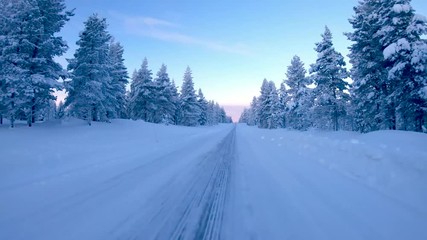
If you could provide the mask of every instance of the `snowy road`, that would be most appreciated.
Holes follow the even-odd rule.
[[[344,159],[375,160],[375,166],[388,159],[386,155],[381,155],[355,140],[339,142],[319,136],[287,131],[270,131],[242,126],[224,125],[206,129],[170,128],[148,125],[142,129],[137,129],[135,123],[122,122],[125,126],[115,130],[110,127],[96,126],[87,132],[86,128],[78,127],[69,132],[60,128],[39,145],[33,148],[23,148],[32,137],[50,130],[42,128],[30,131],[3,132],[9,141],[0,141],[0,145],[11,144],[2,150],[5,157],[0,162],[0,239],[32,239],[36,240],[65,239],[271,239],[427,239],[427,208],[423,203],[427,198],[427,189],[422,181],[417,185],[405,185],[403,180],[399,180],[402,191],[384,187],[370,178],[347,174],[342,166]],[[380,183],[396,181],[399,171],[393,170],[393,179],[381,179]],[[410,180],[416,182],[425,179],[424,172]],[[69,134],[71,139],[60,141],[54,137]],[[417,158],[427,158],[427,153],[420,151]],[[58,150],[43,151],[43,144],[49,149]],[[9,142],[20,139],[14,145]]]

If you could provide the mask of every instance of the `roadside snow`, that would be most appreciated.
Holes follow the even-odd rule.
[[[351,132],[326,132],[314,131],[302,132],[282,130],[266,130],[240,125],[237,129],[237,161],[230,207],[228,235],[229,239],[389,239],[426,239],[427,199],[427,135],[418,133],[391,131],[384,131],[362,134]]]

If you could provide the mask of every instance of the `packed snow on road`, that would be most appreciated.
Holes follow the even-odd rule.
[[[397,131],[380,131],[364,134],[349,132],[266,130],[239,124],[223,124],[218,126],[193,128],[150,124],[141,121],[115,120],[110,123],[95,123],[90,127],[78,119],[37,124],[31,128],[21,126],[11,129],[4,125],[0,129],[0,239],[64,240],[69,239],[145,239],[376,239],[427,239],[427,134]]]

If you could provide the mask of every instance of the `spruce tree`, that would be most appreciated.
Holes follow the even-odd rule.
[[[258,114],[259,122],[258,126],[261,128],[269,128],[267,129],[277,128],[279,125],[280,116],[279,111],[280,111],[279,104],[279,99],[277,91],[274,82],[264,79],[261,87],[261,94],[258,100],[259,107],[258,110]]]
[[[257,126],[259,123],[259,118],[258,114],[259,110],[259,102],[258,98],[254,96],[251,102],[250,107],[249,114],[248,125],[251,126]]]
[[[288,124],[289,111],[288,106],[289,100],[289,96],[287,90],[286,85],[282,82],[278,91],[279,103],[279,124],[281,128],[286,128]]]
[[[180,97],[181,101],[181,113],[182,115],[181,124],[185,126],[195,126],[198,124],[198,120],[200,115],[200,109],[197,102],[197,97],[195,92],[191,69],[188,66],[184,74],[183,84],[182,84]]]
[[[377,33],[380,42],[384,50],[383,52],[386,65],[388,85],[390,86],[390,93],[389,100],[396,109],[396,128],[404,130],[422,131],[426,123],[427,111],[427,98],[425,94],[425,89],[427,89],[427,57],[427,41],[421,37],[427,33],[427,22],[426,18],[415,14],[409,0],[390,0],[388,1],[383,1],[380,11],[381,17],[379,23],[382,27]]]
[[[90,126],[92,121],[108,121],[109,102],[109,90],[112,79],[110,72],[109,44],[111,37],[107,30],[107,26],[106,19],[94,14],[84,23],[85,28],[80,34],[80,38],[77,42],[78,48],[74,55],[74,59],[69,60],[68,68],[71,72],[71,81],[67,85],[68,94],[65,105],[69,107],[72,114],[77,117],[86,120]]]
[[[126,101],[125,97],[126,93],[126,85],[128,82],[128,75],[127,70],[124,64],[123,54],[124,50],[120,43],[112,40],[109,44],[109,53],[108,53],[110,68],[110,73],[111,81],[108,88],[109,92],[109,109],[108,113],[111,118],[115,117],[122,118],[126,118]]]
[[[289,104],[288,117],[289,127],[295,129],[302,130],[306,130],[310,125],[310,109],[311,105],[309,99],[309,91],[308,87],[312,82],[310,77],[306,77],[306,71],[304,67],[304,64],[298,56],[294,56],[291,61],[291,65],[287,67],[286,78],[285,83],[290,87],[287,91],[289,98]]]
[[[174,124],[174,117],[176,110],[176,90],[175,86],[171,82],[167,72],[167,68],[165,64],[163,64],[157,74],[157,76],[154,80],[157,94],[156,101],[157,106],[155,114],[155,122],[162,122],[168,124]]]
[[[343,56],[334,49],[332,41],[332,35],[328,27],[325,27],[325,31],[322,35],[322,42],[316,43],[316,47],[315,49],[318,54],[318,57],[315,63],[311,65],[310,72],[316,85],[314,92],[316,99],[314,117],[317,121],[317,128],[329,128],[337,131],[339,128],[339,120],[345,115],[346,111],[345,107],[349,97],[345,90],[347,90],[348,83],[344,79],[348,77]]]
[[[208,124],[208,103],[203,94],[202,90],[199,88],[197,96],[197,99],[198,105],[200,109],[200,113],[198,121],[199,125],[203,126]]]
[[[156,98],[157,94],[155,85],[152,78],[152,71],[148,69],[148,62],[146,58],[145,58],[139,70],[134,72],[132,78],[129,107],[130,113],[131,118],[135,120],[137,119],[141,119],[148,122],[154,122],[154,113],[157,109],[156,102]]]
[[[349,21],[355,31],[346,34],[347,38],[354,42],[350,47],[350,63],[352,64],[351,75],[353,82],[350,90],[352,101],[352,106],[354,113],[355,128],[360,131],[364,132],[382,129],[393,129],[395,125],[394,114],[394,110],[389,101],[390,86],[387,82],[387,72],[383,55],[383,48],[380,42],[377,33],[381,27],[379,19],[380,13],[381,1],[373,0],[362,0],[354,9],[355,14]]]

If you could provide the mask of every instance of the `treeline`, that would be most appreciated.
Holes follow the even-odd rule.
[[[130,93],[125,90],[129,80],[123,57],[123,47],[115,41],[107,30],[106,19],[94,14],[87,19],[77,42],[78,47],[72,59],[68,59],[67,71],[53,59],[62,55],[69,49],[63,38],[57,35],[65,24],[73,15],[73,11],[66,11],[65,0],[0,0],[0,124],[4,117],[9,119],[13,128],[16,120],[25,120],[30,127],[35,121],[72,116],[86,120],[90,126],[92,121],[108,121],[114,118],[125,118],[140,119],[150,122],[191,126],[202,125],[211,125],[224,122],[231,122],[231,118],[226,115],[224,109],[214,102],[205,99],[201,90],[196,95],[190,68],[186,70],[180,93],[168,76],[166,66],[162,65],[157,75],[153,78],[146,59],[139,70],[133,73]],[[56,107],[55,103],[54,90],[64,90],[68,93],[65,102]]]
[[[287,69],[286,78],[277,91],[274,82],[263,80],[260,96],[254,98],[249,108],[244,110],[239,121],[264,128],[288,128],[302,130],[313,128],[332,130],[354,130],[364,132],[389,129],[394,130],[427,131],[427,41],[424,36],[427,32],[427,21],[425,17],[415,14],[409,0],[362,0],[354,9],[355,15],[349,20],[354,32],[344,33],[352,43],[349,56],[352,67],[350,71],[346,70],[343,56],[334,49],[331,33],[327,26],[320,42],[316,43],[317,61],[310,65],[308,76],[303,63],[298,56],[294,57]]]

